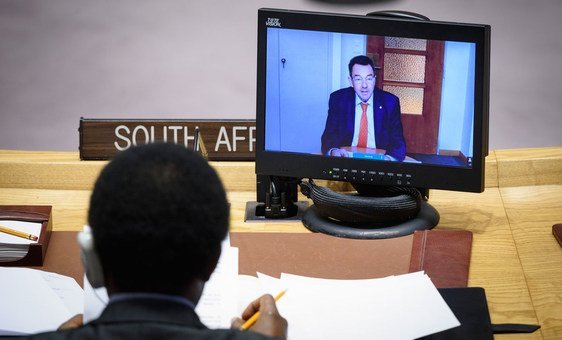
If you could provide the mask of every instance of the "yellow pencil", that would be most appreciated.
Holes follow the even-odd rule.
[[[2,226],[0,226],[0,232],[3,232],[12,235],[27,239],[34,241],[38,241],[38,237],[34,235],[29,234],[16,230],[12,229]]]
[[[258,318],[260,313],[258,311],[247,320],[240,328],[240,330],[245,330],[249,328],[256,322]],[[286,290],[285,290],[281,292],[273,299],[276,301],[277,301],[285,294]]]

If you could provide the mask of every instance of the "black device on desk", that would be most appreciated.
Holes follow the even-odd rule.
[[[484,159],[488,152],[488,126],[490,27],[486,25],[425,21],[411,16],[395,17],[396,13],[385,13],[366,16],[267,9],[258,11],[258,49],[256,143],[257,202],[264,202],[265,217],[280,218],[296,213],[296,183],[304,178],[351,182],[358,190],[372,197],[373,188],[391,186],[398,189],[398,199],[387,192],[372,200],[382,200],[388,209],[394,208],[387,198],[417,201],[416,212],[398,222],[376,221],[371,224],[360,221],[354,225],[354,211],[349,221],[318,216],[319,203],[305,214],[305,222],[318,217],[321,224],[337,223],[336,228],[350,230],[348,237],[388,237],[434,227],[439,219],[438,213],[426,202],[429,189],[482,192],[484,188]],[[370,136],[365,141],[357,138],[359,121],[346,102],[360,100],[371,105],[368,122]],[[371,215],[370,210],[352,197],[347,201],[330,201],[329,191],[325,196],[326,211],[351,208],[366,209],[366,215]],[[372,74],[352,74],[350,62],[358,55],[372,60]],[[370,101],[363,97],[362,88],[375,87]],[[403,230],[401,225],[422,218]],[[409,194],[409,188],[420,192],[418,196]],[[392,230],[390,234],[379,231]]]

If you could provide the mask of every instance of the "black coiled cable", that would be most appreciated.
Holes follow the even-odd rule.
[[[317,186],[312,180],[308,180],[308,182],[302,181],[300,185],[302,193],[313,201],[320,215],[343,222],[357,224],[378,224],[392,222],[401,222],[412,218],[417,215],[420,210],[422,197],[419,191],[415,188],[403,187],[377,187],[373,186],[365,187],[357,186],[358,194],[342,194],[325,187]]]

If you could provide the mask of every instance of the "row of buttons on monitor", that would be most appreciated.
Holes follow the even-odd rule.
[[[411,174],[394,173],[388,172],[348,169],[332,168],[328,173],[332,179],[368,183],[380,184],[397,185],[412,185],[412,178]]]

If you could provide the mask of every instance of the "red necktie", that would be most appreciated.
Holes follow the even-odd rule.
[[[362,110],[362,114],[360,124],[359,135],[358,140],[357,147],[362,147],[366,148],[367,147],[368,125],[367,114],[367,110],[368,104],[362,102],[360,103]]]

